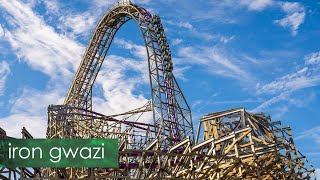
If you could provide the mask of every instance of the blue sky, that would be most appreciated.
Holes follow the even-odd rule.
[[[296,145],[311,161],[320,173],[320,126],[319,122],[320,92],[320,2],[315,0],[291,1],[263,0],[214,0],[210,1],[200,0],[196,2],[191,0],[164,0],[158,1],[144,0],[134,2],[144,7],[154,14],[159,14],[163,22],[172,52],[174,65],[174,73],[192,109],[194,122],[206,113],[240,107],[252,112],[263,112],[272,116],[274,120],[282,120],[284,126],[288,125],[292,127]],[[115,1],[91,0],[68,1],[20,0],[0,0],[0,126],[7,130],[8,135],[18,137],[23,125],[36,137],[44,137],[47,120],[46,109],[49,104],[58,104],[62,103],[96,24]],[[147,102],[149,98],[146,57],[145,51],[140,33],[134,22],[129,22],[118,32],[94,87],[94,110],[106,114],[111,114],[135,108]]]

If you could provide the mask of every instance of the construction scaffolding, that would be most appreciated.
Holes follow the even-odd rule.
[[[49,105],[48,110],[48,119],[47,138],[117,138],[119,142],[119,169],[101,168],[60,168],[22,169],[0,169],[0,175],[2,179],[32,178],[47,179],[309,179],[315,176],[315,169],[294,145],[290,127],[282,127],[280,122],[273,122],[270,117],[263,114],[253,114],[246,111],[242,108],[208,114],[199,120],[196,135],[194,133],[191,112],[190,108],[174,76],[171,54],[165,33],[159,16],[151,15],[147,10],[128,1],[122,1],[115,4],[110,10],[100,21],[96,27],[63,105]],[[145,44],[147,55],[150,85],[151,100],[143,106],[127,112],[113,115],[105,115],[92,110],[92,88],[101,66],[105,59],[116,32],[129,20],[134,20],[139,27]],[[152,118],[150,122],[143,122],[138,119],[149,112]],[[9,138],[1,128],[0,138]],[[24,137],[31,138],[33,137],[25,130]]]

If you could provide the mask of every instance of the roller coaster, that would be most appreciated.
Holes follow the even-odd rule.
[[[164,179],[308,179],[315,178],[315,169],[294,145],[290,127],[282,127],[280,121],[273,122],[270,117],[263,114],[255,114],[247,112],[244,108],[233,109],[220,112],[209,113],[200,119],[195,132],[193,128],[191,110],[174,76],[171,53],[161,20],[158,15],[152,15],[145,9],[128,1],[122,1],[113,5],[109,12],[105,14],[96,27],[63,104],[59,105],[49,105],[48,110],[48,117],[47,138],[117,138],[119,142],[119,168],[20,168],[12,169],[4,168],[0,169],[0,179],[7,179]],[[135,21],[141,32],[147,54],[147,60],[151,99],[144,106],[122,113],[110,115],[105,115],[92,110],[92,96],[93,86],[101,67],[107,56],[108,51],[117,32],[124,24],[131,20]],[[151,123],[140,121],[140,117],[147,113],[151,114]],[[22,138],[32,138],[31,134],[23,127],[22,132]],[[4,130],[0,128],[0,139],[9,138]]]

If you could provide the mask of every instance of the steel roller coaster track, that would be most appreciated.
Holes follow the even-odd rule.
[[[169,46],[159,16],[151,15],[147,10],[128,1],[122,1],[115,4],[97,25],[92,36],[63,105],[49,105],[48,110],[48,119],[47,138],[117,138],[119,142],[119,169],[101,168],[32,168],[0,169],[0,179],[26,179],[30,178],[41,179],[309,179],[316,176],[314,168],[302,154],[295,148],[290,127],[281,127],[281,122],[273,122],[270,117],[263,114],[254,114],[247,112],[242,108],[207,114],[199,120],[196,137],[194,134],[190,108],[173,74],[173,66]],[[143,106],[124,113],[112,115],[103,115],[92,110],[92,91],[94,82],[105,59],[116,32],[129,20],[134,20],[140,29],[146,49],[150,86],[151,100]],[[147,123],[139,121],[139,117],[145,113],[151,113],[153,121]],[[4,130],[0,129],[0,138],[9,138]],[[32,138],[32,136],[23,128],[23,138]]]

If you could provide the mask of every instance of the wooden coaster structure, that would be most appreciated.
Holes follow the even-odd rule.
[[[28,178],[28,179],[37,177],[41,177],[41,173],[40,168],[19,168],[19,167],[12,169],[14,168],[10,168],[0,167],[0,179],[3,180],[10,180],[12,179],[17,180],[20,178]],[[31,139],[33,138],[31,134],[27,131],[25,127],[23,127],[21,131],[22,139]],[[1,128],[0,129],[0,140],[3,139],[16,139],[12,137],[6,135],[6,131]]]
[[[200,120],[198,129],[197,140],[198,144],[204,144],[206,155],[212,155],[216,158],[207,158],[205,162],[200,162],[201,166],[199,170],[202,174],[197,177],[204,177],[207,179],[309,179],[314,176],[314,168],[309,162],[294,145],[290,127],[282,127],[280,121],[273,122],[270,117],[263,114],[254,114],[246,112],[244,108],[240,108],[221,112],[211,113],[205,116]]]
[[[5,170],[0,171],[1,177],[7,177],[8,172],[12,174],[19,173],[21,179],[33,178],[44,179],[309,179],[315,176],[315,170],[305,157],[295,147],[289,127],[282,128],[280,122],[272,122],[270,117],[262,114],[254,114],[247,112],[242,108],[208,114],[199,120],[197,132],[194,140],[194,135],[191,111],[185,98],[173,74],[173,68],[169,46],[159,16],[151,15],[147,10],[128,1],[122,1],[115,4],[105,16],[100,20],[93,34],[63,105],[49,105],[48,110],[48,119],[47,138],[117,138],[119,142],[119,169],[101,168],[42,168],[29,176],[17,169]],[[140,29],[146,48],[150,87],[151,100],[143,106],[129,111],[113,115],[105,115],[92,110],[92,93],[93,85],[115,35],[118,30],[129,20],[134,20]],[[147,114],[152,119],[147,122],[140,119]],[[2,138],[7,137],[2,133]]]

